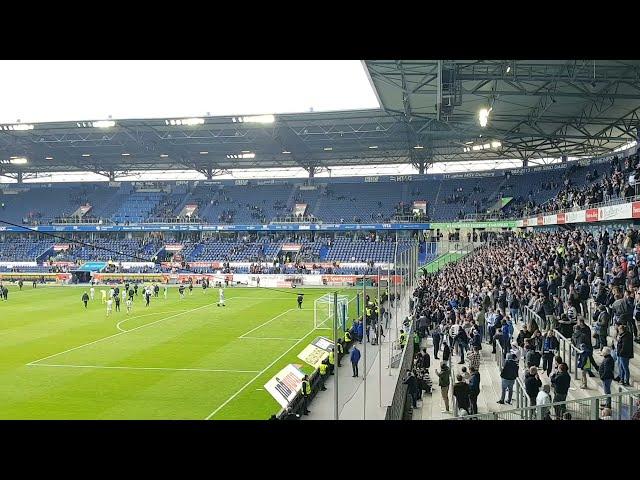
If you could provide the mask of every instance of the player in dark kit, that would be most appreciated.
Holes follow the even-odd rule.
[[[115,310],[116,311],[120,311],[120,295],[116,295],[114,292]]]
[[[137,297],[138,294],[138,285],[136,284],[134,284],[134,292]]]
[[[89,296],[87,292],[85,291],[82,297],[82,300],[84,304],[84,307],[87,308],[87,304],[89,300]]]
[[[297,300],[298,308],[301,309],[302,309],[302,305],[304,297],[304,294],[300,293],[299,295],[298,293]]]
[[[128,295],[131,300],[133,300],[134,295],[134,291],[133,289],[129,289],[128,291]]]
[[[19,280],[18,285],[20,290],[22,290],[23,285],[23,281],[21,280]]]

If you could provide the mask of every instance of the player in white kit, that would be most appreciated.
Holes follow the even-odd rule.
[[[225,304],[224,291],[224,290],[221,286],[219,289],[219,301],[217,304],[218,307],[222,305],[222,306],[226,306]]]
[[[168,295],[168,287],[166,284],[164,287],[164,298],[167,299]]]
[[[107,316],[111,316],[110,315],[112,311],[113,298],[111,297],[106,301],[107,311]]]
[[[131,314],[130,313],[132,310],[133,302],[131,298],[129,298],[126,300],[126,304],[127,314]]]
[[[95,288],[92,286],[90,289],[90,298],[93,302],[94,299],[95,293]]]

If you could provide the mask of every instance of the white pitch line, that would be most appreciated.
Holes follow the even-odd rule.
[[[171,313],[175,312],[178,313],[182,313],[186,312],[182,310],[180,311],[173,311],[157,312],[140,315],[132,317],[127,317],[116,324],[116,328],[122,332],[124,332],[128,331],[121,328],[120,327],[121,324],[127,321],[131,320],[148,316],[164,314],[165,313]]]
[[[265,340],[301,340],[301,338],[295,338],[275,337],[250,337],[245,336],[241,337],[238,337],[242,339]]]
[[[223,408],[237,396],[277,362],[294,348],[303,340],[316,329],[311,329],[303,338],[299,340],[295,343],[282,354],[268,365],[255,376],[235,393],[231,396],[222,404],[204,419],[208,420],[212,417],[219,411]]]
[[[255,370],[243,370],[221,369],[182,368],[147,367],[108,366],[92,365],[53,364],[32,364],[28,366],[57,367],[82,368],[105,369],[139,370],[149,370],[172,371],[184,371],[207,372],[220,372],[243,373],[255,373],[259,371]]]
[[[212,303],[189,310],[157,320],[153,322],[136,327],[130,330],[119,332],[78,346],[38,359],[28,363],[28,366],[53,357],[76,350],[80,348],[94,344],[110,338],[111,338],[143,328],[147,327],[156,323],[178,316],[205,308],[216,304]]]
[[[282,316],[295,309],[289,309],[276,316],[269,320],[261,324],[249,331],[244,333],[244,334],[237,338],[243,338],[250,333],[262,327],[263,326],[268,324]]]

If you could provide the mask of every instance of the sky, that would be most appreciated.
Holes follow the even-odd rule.
[[[283,113],[380,108],[363,66],[359,60],[258,60],[193,61],[77,60],[64,61],[4,60],[0,63],[0,123],[33,123],[55,121],[181,117]]]

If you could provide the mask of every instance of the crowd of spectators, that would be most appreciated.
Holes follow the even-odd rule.
[[[567,360],[558,356],[554,330],[571,341],[580,352],[577,366],[583,370],[583,387],[587,387],[586,376],[595,376],[592,370],[598,371],[605,394],[611,393],[611,382],[616,379],[622,385],[630,385],[629,361],[633,356],[633,341],[639,343],[637,322],[640,318],[640,280],[635,262],[640,259],[640,237],[636,229],[625,230],[591,232],[583,230],[533,233],[505,233],[476,250],[475,254],[424,278],[414,293],[418,333],[422,336],[432,335],[436,360],[443,344],[443,355],[456,354],[464,364],[464,354],[482,347],[482,337],[490,342],[495,353],[498,344],[506,362],[515,361],[502,374],[502,397],[498,403],[510,403],[519,360],[523,360],[526,372],[523,379],[530,405],[535,405],[542,388],[541,375],[547,373],[554,391],[553,402],[565,401],[567,392]],[[540,326],[535,321],[524,324],[522,310],[526,305],[542,318]],[[599,307],[592,326],[588,325],[587,301],[591,297]],[[599,366],[593,358],[593,350],[600,349],[604,359]],[[615,328],[613,340],[606,334],[612,324]],[[564,412],[555,411],[556,417],[561,418]],[[540,395],[540,400],[547,404],[545,395]],[[567,293],[563,301],[562,289]]]
[[[584,209],[596,204],[616,199],[627,199],[636,196],[635,179],[640,177],[640,163],[638,153],[621,160],[616,156],[609,163],[608,173],[601,175],[596,168],[587,170],[585,177],[586,184],[576,185],[569,179],[580,167],[575,165],[567,170],[558,193],[551,199],[541,204],[536,204],[534,189],[530,190],[528,197],[524,199],[520,197],[515,200],[508,210],[512,216],[522,216],[553,212],[563,210]],[[558,182],[543,183],[536,192],[558,188]]]

